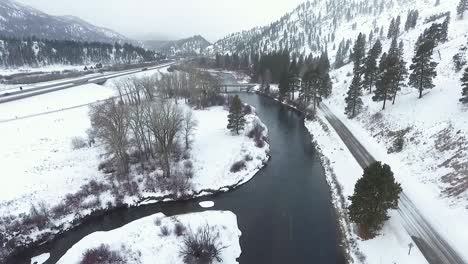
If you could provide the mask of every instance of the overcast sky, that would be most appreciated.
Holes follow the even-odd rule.
[[[293,9],[305,0],[17,0],[53,15],[74,15],[100,26],[108,27],[132,38],[141,39],[148,35],[153,34],[159,38],[165,37],[171,39],[181,38],[200,34],[210,41],[214,41],[230,33],[267,24],[274,21]]]

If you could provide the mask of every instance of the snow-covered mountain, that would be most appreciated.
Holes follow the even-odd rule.
[[[24,5],[12,0],[0,0],[0,35],[8,37],[19,38],[25,38],[34,36],[38,38],[45,39],[71,40],[80,41],[91,41],[111,43],[117,42],[121,43],[126,42],[133,42],[133,41],[118,33],[109,29],[93,25],[79,18],[72,16],[52,16],[31,7]]]
[[[176,55],[183,56],[199,55],[203,53],[207,47],[211,45],[206,39],[199,35],[195,35],[195,36],[175,41],[146,41],[145,46],[154,50],[170,56]]]

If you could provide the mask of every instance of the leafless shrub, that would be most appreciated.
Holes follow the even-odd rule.
[[[196,233],[190,230],[184,239],[182,247],[180,253],[183,258],[184,263],[191,264],[210,264],[215,261],[222,262],[221,254],[222,250],[226,248],[219,241],[219,233],[214,232],[207,224],[206,226],[199,228]]]
[[[255,146],[259,148],[263,148],[265,146],[265,142],[263,138],[255,138]]]
[[[253,110],[251,106],[247,104],[245,105],[244,106],[243,111],[245,115],[248,115],[253,113]]]
[[[85,139],[81,137],[74,137],[71,142],[72,148],[73,149],[75,150],[84,148],[88,146],[88,145]]]
[[[168,191],[172,193],[179,194],[183,195],[188,193],[193,189],[191,181],[186,177],[185,177],[179,173],[175,173],[172,177],[168,178],[164,177],[159,177],[158,180],[158,186],[164,191]]]
[[[99,247],[91,249],[86,250],[81,259],[80,264],[122,264],[126,263],[126,259],[122,256],[120,254],[118,251],[111,250],[108,245],[101,244]]]
[[[186,228],[182,223],[178,222],[177,222],[174,227],[174,234],[176,234],[176,236],[181,236],[185,234],[186,230]]]
[[[162,226],[160,229],[160,236],[169,236],[171,232],[169,228],[166,226]]]
[[[161,218],[157,217],[159,218],[157,218],[154,220],[154,224],[157,226],[161,226],[162,222]]]
[[[25,216],[23,219],[22,225],[29,226],[36,226],[39,228],[43,228],[47,226],[49,224],[50,220],[50,215],[46,205],[42,202],[37,205],[32,204],[34,205],[31,206],[29,215]]]
[[[263,133],[265,129],[263,126],[258,123],[256,123],[252,129],[253,130],[249,131],[248,136],[250,138],[256,138],[254,139],[261,138],[263,135]]]
[[[115,172],[115,169],[113,165],[111,160],[107,160],[102,162],[98,165],[98,170],[102,171],[103,173],[108,174]]]
[[[244,160],[240,160],[242,161],[238,161],[234,163],[231,167],[230,171],[233,173],[239,172],[240,171],[246,168],[246,164]]]
[[[194,174],[193,168],[193,164],[192,161],[188,160],[187,159],[184,163],[184,168],[183,172],[186,177],[188,178],[192,178]]]

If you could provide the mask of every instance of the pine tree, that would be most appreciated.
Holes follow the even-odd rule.
[[[360,111],[362,107],[362,98],[361,100],[362,92],[362,82],[361,78],[363,71],[363,64],[365,52],[365,36],[361,32],[357,39],[353,48],[353,54],[352,58],[354,62],[354,66],[353,70],[354,76],[346,97],[345,100],[346,103],[345,112],[349,118],[354,118]]]
[[[442,24],[440,35],[440,42],[442,42],[443,43],[448,41],[448,26],[450,22],[450,14],[448,14],[445,19],[443,23]]]
[[[468,0],[460,0],[460,1],[457,7],[457,14],[460,15],[458,16],[462,18],[464,17],[464,13],[467,9],[468,11]]]
[[[403,57],[404,51],[404,46],[403,41],[400,41],[398,49],[399,67],[397,75],[397,79],[396,79],[393,87],[392,90],[393,97],[392,104],[395,104],[396,97],[399,90],[400,92],[401,88],[402,87],[406,87],[406,82],[405,82],[408,75],[408,71],[406,66],[406,62],[404,60],[404,55]]]
[[[389,219],[387,212],[390,209],[397,209],[399,197],[402,191],[401,185],[395,181],[395,179],[390,167],[386,164],[382,165],[381,162],[376,162],[364,169],[363,177],[358,180],[355,186],[353,195],[349,197],[351,204],[348,209],[350,218],[352,221],[359,225],[359,228],[366,234],[373,237],[381,227],[385,221]]]
[[[372,92],[372,87],[375,83],[378,74],[377,59],[380,55],[382,51],[382,46],[380,40],[377,40],[373,47],[370,49],[366,58],[363,72],[364,76],[363,77],[363,83],[364,87],[368,87],[369,88],[369,92]]]
[[[359,75],[354,75],[351,85],[347,93],[347,97],[345,99],[346,105],[345,110],[345,114],[350,118],[354,118],[360,111],[362,107],[363,103],[361,98],[362,94],[361,83]]]
[[[422,98],[423,94],[422,93],[424,89],[430,89],[434,87],[433,80],[437,75],[436,69],[437,63],[432,60],[433,49],[434,47],[434,42],[431,40],[426,40],[424,41],[419,41],[419,45],[416,47],[416,51],[415,55],[412,60],[412,64],[409,69],[413,71],[412,72],[409,77],[409,85],[410,85],[419,90],[419,98]]]
[[[233,132],[234,132],[239,135],[239,131],[243,129],[245,124],[245,120],[244,116],[243,105],[238,95],[237,95],[232,99],[231,104],[229,109],[228,122],[227,128]]]
[[[279,83],[279,95],[281,100],[284,99],[289,92],[289,76],[288,71],[283,71],[283,72],[281,75]]]
[[[389,39],[393,37],[394,36],[395,26],[395,20],[396,19],[392,18],[388,31],[387,35],[387,39]]]
[[[465,71],[462,78],[461,77],[462,87],[462,98],[459,99],[459,101],[465,104],[468,103],[468,66],[465,70]]]

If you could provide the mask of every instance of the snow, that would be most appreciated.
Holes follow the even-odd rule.
[[[210,208],[214,206],[214,202],[212,201],[202,201],[204,202],[200,202],[199,205],[203,208]]]
[[[195,231],[200,227],[207,225],[216,232],[219,232],[219,241],[221,245],[226,247],[221,252],[222,263],[230,264],[237,263],[236,259],[240,256],[241,252],[239,240],[241,233],[237,226],[237,220],[236,215],[228,211],[206,211],[206,212],[181,215],[174,217],[167,217],[160,213],[143,218],[130,223],[120,228],[105,232],[96,232],[89,235],[84,238],[67,251],[67,252],[56,264],[63,264],[78,263],[81,259],[83,254],[86,250],[98,247],[102,244],[108,245],[112,249],[122,252],[129,257],[134,258],[124,262],[129,264],[138,263],[145,264],[155,263],[156,258],[158,264],[163,264],[184,263],[179,253],[182,245],[184,236],[176,236],[173,231],[175,223],[181,223],[189,229]],[[161,227],[168,227],[171,232],[168,236],[161,236]],[[160,220],[160,225],[155,224]]]
[[[42,254],[38,256],[32,258],[31,260],[31,264],[42,264],[49,259],[50,255],[50,253],[46,253]]]

